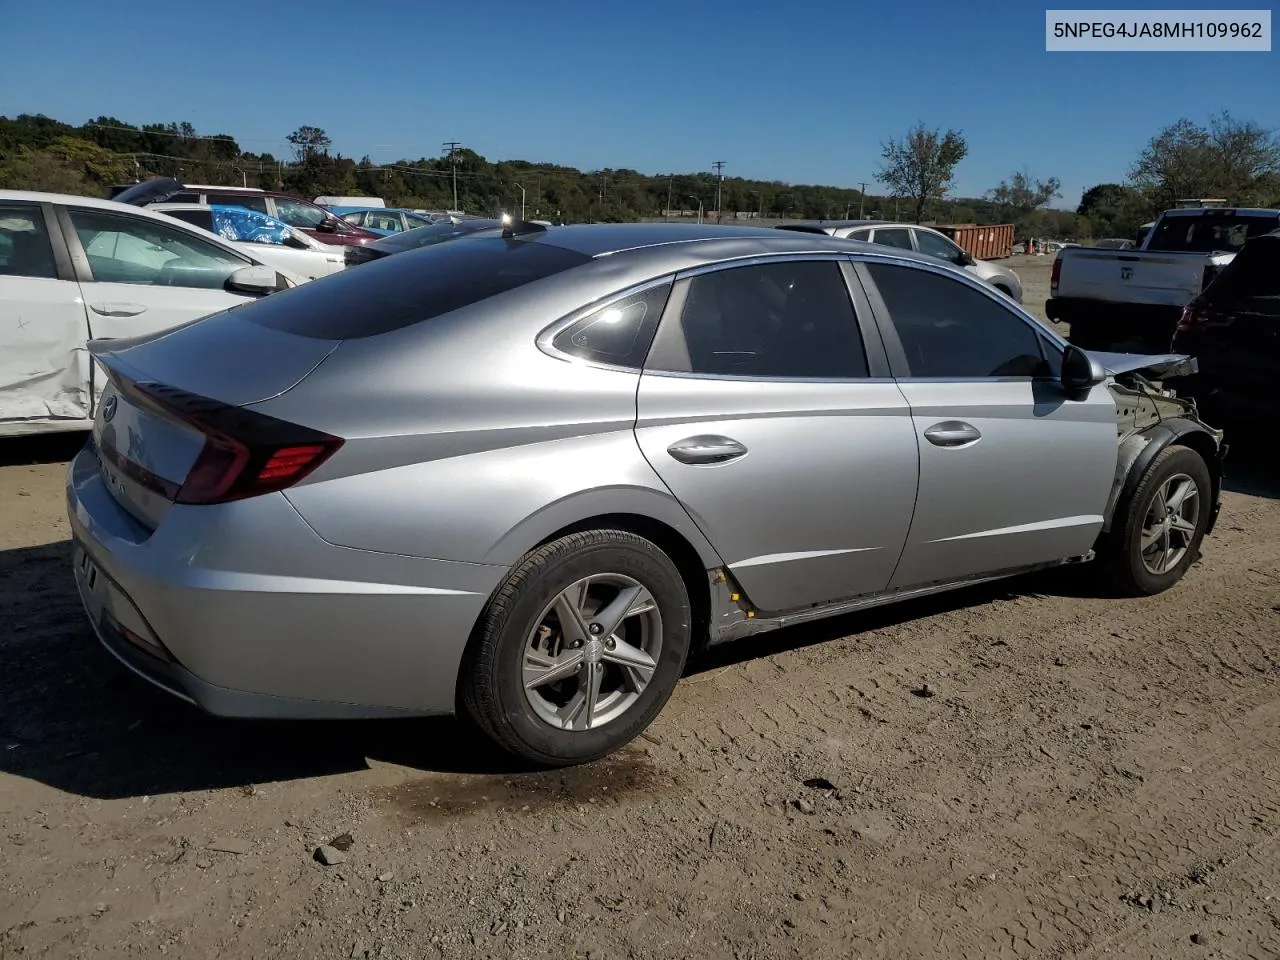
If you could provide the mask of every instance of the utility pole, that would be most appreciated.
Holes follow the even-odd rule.
[[[521,202],[521,219],[522,221],[526,219],[526,206],[525,201],[526,195],[525,188],[519,183],[513,181],[513,184],[521,190],[522,197]]]
[[[722,169],[725,165],[725,161],[716,161],[712,164],[715,169],[718,177],[717,183],[716,200],[717,223],[720,223],[722,218],[721,203],[721,187],[723,179]]]
[[[865,189],[868,183],[864,182],[859,182],[860,190],[859,219],[864,219],[863,215],[865,198]]]
[[[668,201],[666,207],[664,220],[669,221],[671,211],[673,184],[673,177],[669,177]]]
[[[448,152],[452,167],[453,193],[453,210],[458,210],[457,176],[456,163],[454,156],[456,150],[461,144],[456,141],[447,141],[442,144]]]

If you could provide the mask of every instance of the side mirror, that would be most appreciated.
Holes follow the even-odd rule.
[[[330,233],[338,231],[338,223],[335,219],[329,218],[325,218],[316,225],[315,229],[321,232],[328,232]]]
[[[974,258],[967,252],[963,250],[961,250],[957,253],[955,262],[962,267],[966,267],[974,264],[975,262]]]
[[[230,292],[246,293],[259,296],[264,296],[283,289],[281,278],[273,268],[262,265],[253,265],[237,269],[228,278],[224,287]]]
[[[1106,372],[1099,362],[1077,346],[1069,343],[1064,352],[1062,363],[1061,380],[1062,387],[1071,399],[1082,399],[1094,387],[1106,380]]]

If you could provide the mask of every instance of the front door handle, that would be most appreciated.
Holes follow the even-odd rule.
[[[963,446],[975,442],[981,438],[981,433],[973,426],[965,422],[952,420],[941,422],[930,427],[924,431],[925,438],[935,445],[945,447],[954,447]]]
[[[147,307],[142,304],[123,302],[99,302],[89,304],[91,310],[100,315],[110,317],[129,317],[136,316],[146,311]]]
[[[747,448],[739,442],[727,437],[716,435],[701,435],[683,439],[672,444],[667,449],[668,454],[678,461],[687,464],[710,464],[726,462],[744,456],[747,452]]]

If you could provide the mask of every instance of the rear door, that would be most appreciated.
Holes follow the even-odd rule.
[[[114,339],[156,333],[250,300],[252,296],[226,291],[225,284],[232,272],[254,262],[180,225],[118,211],[69,206],[58,212],[79,273],[92,339]]]
[[[1087,554],[1099,533],[1117,462],[1116,405],[1106,385],[1099,385],[1082,401],[1067,400],[1059,384],[1062,348],[994,291],[974,280],[925,265],[869,260],[858,265],[894,371],[908,403],[919,448],[919,493],[911,530],[891,586],[905,588],[999,572]]]
[[[51,204],[0,201],[0,433],[17,432],[19,422],[38,420],[87,420],[91,411],[90,360],[85,347],[88,336],[85,308],[66,248],[61,240]]]
[[[645,457],[723,558],[752,603],[763,612],[787,611],[875,592],[887,586],[906,536],[915,500],[918,451],[907,404],[891,377],[865,301],[851,299],[849,263],[838,259],[772,258],[685,275],[674,287],[639,384],[636,435]]]

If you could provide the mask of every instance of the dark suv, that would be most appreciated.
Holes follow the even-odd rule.
[[[1205,408],[1230,421],[1263,421],[1280,413],[1276,387],[1280,367],[1280,230],[1250,239],[1204,290],[1186,305],[1171,344],[1172,351],[1196,357],[1200,372],[1188,381],[1186,390]]]
[[[282,193],[252,188],[190,184],[183,184],[171,178],[155,178],[141,183],[113,187],[109,199],[141,206],[159,202],[214,204],[240,206],[267,214],[309,234],[320,242],[339,245],[360,245],[379,239],[380,235],[350,224],[316,204]]]

